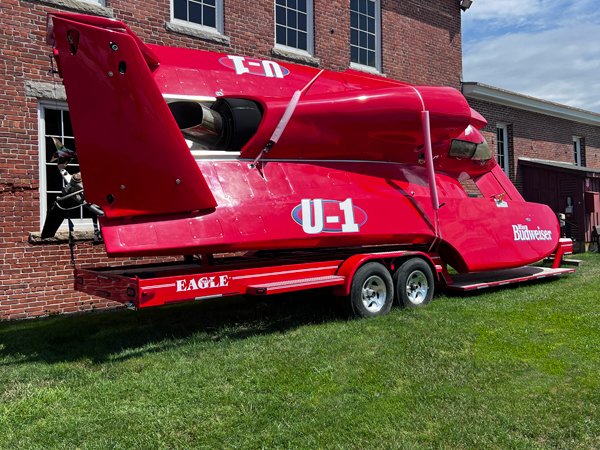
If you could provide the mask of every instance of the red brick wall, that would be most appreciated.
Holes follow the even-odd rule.
[[[113,307],[117,304],[78,294],[73,289],[68,245],[33,245],[28,242],[29,233],[40,231],[37,108],[37,99],[25,97],[25,80],[52,82],[52,77],[48,74],[50,49],[45,42],[47,13],[61,10],[40,0],[3,0],[0,4],[0,101],[3,105],[0,114],[0,266],[0,319],[13,319]],[[460,12],[457,0],[423,0],[399,1],[383,0],[381,9],[383,32],[382,54],[383,72],[389,77],[420,84],[441,84],[457,87],[461,69]],[[106,0],[106,6],[112,8],[115,18],[122,20],[147,43],[177,46],[240,54],[277,60],[271,53],[274,43],[274,0],[247,1],[224,0],[224,33],[230,40],[229,46],[168,32],[164,26],[170,17],[169,0],[140,1]],[[314,56],[319,59],[321,68],[344,71],[350,64],[349,40],[350,0],[314,0]],[[75,251],[78,264],[94,265],[131,263],[126,259],[115,260],[106,258],[103,247],[85,243],[78,243]]]
[[[414,84],[433,85],[445,85],[460,89],[460,75],[462,68],[461,15],[459,1],[431,0],[419,0],[405,1],[383,0],[381,10],[383,35],[382,43],[383,71],[387,76]]]
[[[582,136],[582,165],[600,170],[600,127],[581,123],[515,108],[474,99],[468,99],[470,105],[488,120],[488,126],[481,130],[493,151],[497,157],[496,134],[496,123],[501,122],[508,124],[509,162],[510,178],[518,189],[522,192],[522,172],[518,164],[518,157],[525,157],[573,163],[573,136]]]

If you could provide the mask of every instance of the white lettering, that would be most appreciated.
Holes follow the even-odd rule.
[[[303,231],[308,234],[317,234],[322,232],[324,228],[324,224],[323,199],[315,199],[312,203],[310,199],[302,199],[301,203]],[[313,226],[312,212],[311,203],[314,204],[314,224]]]
[[[195,280],[193,279],[191,279],[189,284],[187,290],[197,290],[198,288],[198,287]]]
[[[198,280],[198,288],[201,289],[205,289],[209,287],[209,280],[207,277],[203,277]]]
[[[342,232],[359,232],[359,226],[355,222],[354,214],[354,210],[351,197],[342,202],[339,205],[340,209],[344,212],[344,216],[345,222],[342,226]]]
[[[515,241],[537,241],[552,240],[552,232],[549,230],[540,230],[539,226],[537,230],[529,230],[527,226],[519,224],[520,225],[512,225],[514,238]]]
[[[519,241],[520,240],[520,236],[519,232],[518,227],[517,225],[512,225],[514,234],[514,239],[515,241]]]
[[[284,77],[283,72],[280,65],[275,62],[262,60],[262,64],[263,68],[266,77],[271,77],[282,78]]]
[[[226,275],[222,275],[221,277],[220,275],[219,282],[221,287],[226,286],[228,286],[229,282],[228,276]]]
[[[176,291],[178,292],[186,290],[185,289],[185,280],[177,280],[176,283],[177,287]]]
[[[246,67],[244,65],[245,58],[240,56],[230,55],[227,57],[233,61],[236,74],[240,75],[245,73],[249,73],[249,69]]]

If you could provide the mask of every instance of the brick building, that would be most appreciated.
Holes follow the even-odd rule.
[[[75,293],[72,287],[72,270],[65,232],[59,233],[58,239],[42,241],[39,233],[48,207],[60,191],[61,181],[55,166],[50,162],[52,137],[57,137],[69,147],[73,140],[65,94],[61,81],[51,70],[50,47],[45,43],[47,13],[56,11],[75,12],[114,18],[124,21],[145,43],[193,48],[309,65],[330,70],[344,70],[349,67],[416,84],[448,85],[459,89],[462,66],[461,30],[461,5],[459,0],[265,0],[251,2],[234,0],[2,0],[0,8],[0,95],[3,104],[0,119],[0,319],[13,319],[113,307],[117,304]],[[90,221],[82,210],[74,220],[77,230],[75,252],[77,264],[91,265],[132,263],[128,260],[107,258],[102,245],[93,245]]]

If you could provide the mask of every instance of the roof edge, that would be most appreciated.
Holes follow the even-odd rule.
[[[509,91],[504,90],[477,82],[462,82],[462,93],[467,98],[478,99],[515,108],[547,115],[573,121],[596,126],[600,126],[600,114],[527,96]]]
[[[518,163],[527,166],[539,167],[540,166],[549,167],[559,171],[573,173],[583,177],[600,178],[600,169],[596,169],[574,165],[570,163],[548,160],[524,157],[518,157]]]

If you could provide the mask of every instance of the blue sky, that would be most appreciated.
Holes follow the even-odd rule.
[[[475,81],[523,94],[595,112],[600,113],[600,0],[474,0],[470,9],[463,13],[463,81]]]

